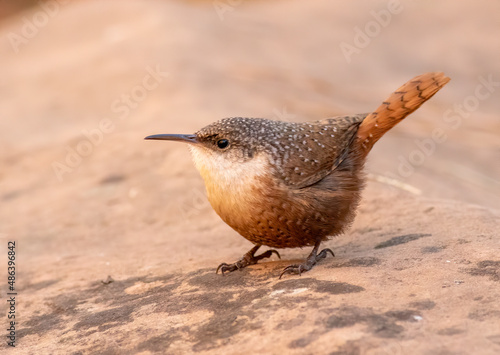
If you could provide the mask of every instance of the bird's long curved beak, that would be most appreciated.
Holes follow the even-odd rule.
[[[179,141],[194,144],[198,143],[198,141],[196,135],[178,134],[159,134],[157,135],[153,135],[145,137],[146,140],[160,140]]]

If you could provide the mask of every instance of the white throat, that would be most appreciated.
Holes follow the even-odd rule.
[[[257,155],[246,161],[236,161],[227,158],[223,155],[201,146],[191,145],[189,146],[196,167],[204,179],[208,189],[208,185],[217,185],[228,193],[232,190],[239,190],[244,189],[249,186],[249,183],[254,182],[257,177],[262,177],[268,174],[269,170],[269,163],[263,154]]]

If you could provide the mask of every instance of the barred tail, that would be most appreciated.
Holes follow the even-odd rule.
[[[390,95],[388,99],[381,104],[375,111],[371,113],[364,119],[359,128],[357,134],[357,139],[364,151],[365,155],[370,151],[373,146],[385,133],[411,113],[420,107],[423,103],[429,99],[447,83],[451,80],[440,72],[434,72],[417,76],[406,83]]]

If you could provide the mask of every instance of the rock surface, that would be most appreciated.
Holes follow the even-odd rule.
[[[406,2],[366,45],[348,58],[342,54],[341,43],[355,44],[356,27],[362,30],[388,7],[388,2],[347,3],[286,1],[234,3],[218,14],[211,2],[122,1],[118,4],[93,0],[60,4],[31,38],[13,45],[12,33],[22,35],[24,20],[42,19],[39,6],[0,22],[0,96],[0,239],[4,245],[0,276],[6,281],[7,241],[17,241],[17,345],[16,354],[224,353],[315,354],[500,354],[499,158],[498,42],[500,3],[485,1]],[[203,184],[184,145],[143,141],[144,136],[157,133],[190,133],[221,117],[239,115],[298,121],[373,110],[391,91],[410,78],[425,71],[444,71],[453,81],[425,105],[384,137],[370,154],[368,185],[356,220],[349,233],[325,243],[337,256],[322,261],[309,273],[277,279],[283,267],[308,255],[309,248],[281,250],[282,260],[276,258],[223,277],[214,273],[219,262],[234,262],[252,246],[217,218],[206,200]],[[438,142],[432,138],[438,128],[447,137]],[[0,289],[1,300],[8,299],[6,282]],[[3,337],[0,352],[8,347]],[[6,315],[5,300],[0,309]]]

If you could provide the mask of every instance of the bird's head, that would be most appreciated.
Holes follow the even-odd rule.
[[[223,119],[213,123],[192,134],[164,134],[148,136],[147,139],[178,141],[188,143],[196,166],[204,178],[229,180],[242,179],[247,175],[261,175],[265,173],[263,170],[268,162],[272,147],[271,141],[275,141],[282,133],[280,129],[282,122],[263,119],[234,117]]]

